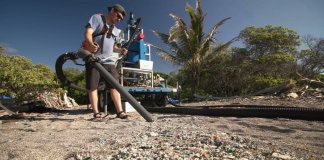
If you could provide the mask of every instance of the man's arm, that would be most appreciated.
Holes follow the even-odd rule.
[[[121,48],[117,46],[119,45],[115,44],[113,50],[115,52],[120,53],[125,56],[127,54],[128,50],[125,48]]]
[[[98,50],[99,46],[93,42],[93,38],[92,35],[94,31],[91,27],[87,27],[84,34],[85,38],[85,42],[87,47],[86,46],[86,50],[90,51],[90,52],[94,53]]]

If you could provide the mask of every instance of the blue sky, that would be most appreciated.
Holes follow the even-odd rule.
[[[142,25],[145,35],[145,41],[162,47],[166,47],[152,32],[152,30],[168,33],[169,29],[174,23],[168,13],[173,13],[182,18],[189,24],[189,18],[185,10],[186,2],[195,7],[195,0],[90,0],[57,0],[53,1],[45,0],[0,0],[0,44],[6,48],[9,55],[21,55],[31,59],[34,64],[46,64],[54,70],[55,62],[58,56],[68,51],[74,51],[78,49],[83,38],[84,27],[92,14],[99,13],[107,14],[107,7],[117,3],[122,4],[128,12],[131,11],[135,14],[135,18],[142,17]],[[202,5],[203,11],[207,14],[205,20],[205,32],[208,32],[214,24],[227,17],[233,17],[220,27],[216,36],[218,41],[227,41],[238,35],[240,31],[249,26],[254,25],[259,27],[267,25],[283,26],[295,30],[300,36],[311,35],[324,38],[324,0],[202,0]],[[176,68],[176,67],[159,59],[157,55],[153,53],[154,70],[168,73]],[[125,20],[117,26],[122,29],[127,25]]]

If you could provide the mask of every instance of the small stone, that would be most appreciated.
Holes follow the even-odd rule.
[[[264,96],[256,96],[252,97],[253,100],[264,99],[266,97]]]
[[[286,96],[293,98],[298,98],[298,94],[293,92],[291,93],[290,93]]]
[[[83,158],[83,160],[92,160],[92,158],[90,157],[85,157],[87,158]]]
[[[236,149],[233,147],[229,147],[226,149],[227,153],[235,153]]]
[[[284,155],[274,152],[272,155],[272,157],[281,159],[286,160],[288,160],[293,159],[288,155]]]
[[[286,147],[280,147],[280,151],[283,153],[287,153],[288,152],[288,148]]]
[[[143,149],[150,149],[154,147],[150,145],[145,145],[145,144],[141,146],[138,148]]]
[[[242,155],[245,157],[252,157],[252,153],[249,151],[244,151]]]
[[[150,132],[150,134],[149,135],[153,137],[159,136],[158,135],[158,133],[154,132]]]
[[[222,146],[224,143],[223,141],[217,141],[213,143],[215,144],[214,145],[218,147]]]
[[[237,158],[236,157],[232,155],[226,155],[222,158],[233,159]]]
[[[106,140],[102,138],[98,138],[100,139],[98,140],[100,145],[104,145],[106,142]]]

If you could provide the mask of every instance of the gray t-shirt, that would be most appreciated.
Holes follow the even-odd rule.
[[[94,54],[98,57],[99,57],[105,61],[104,64],[115,64],[116,58],[113,57],[113,47],[115,43],[120,43],[120,38],[119,36],[120,30],[118,30],[115,26],[112,31],[112,35],[109,35],[109,36],[105,34],[94,37],[93,41],[97,43],[100,47],[96,53]],[[106,25],[109,30],[110,26],[107,24],[103,24],[103,22],[101,16],[98,14],[94,14],[90,19],[88,23],[94,31],[93,35],[95,35],[101,33],[103,29],[104,25]],[[102,36],[105,36],[103,39]]]

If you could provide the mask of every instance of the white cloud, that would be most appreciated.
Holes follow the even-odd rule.
[[[8,54],[17,54],[19,50],[11,46],[10,44],[6,43],[0,42],[0,46],[1,46],[5,49],[5,53]]]

